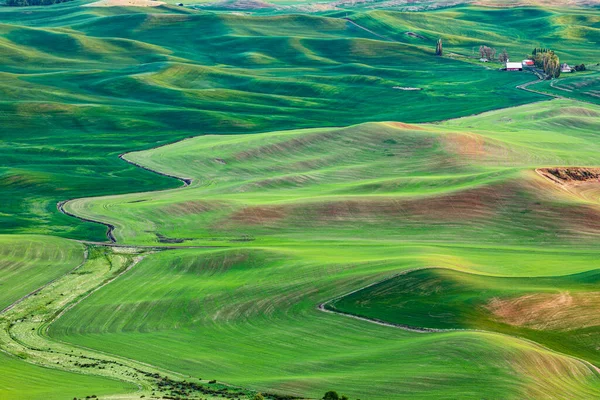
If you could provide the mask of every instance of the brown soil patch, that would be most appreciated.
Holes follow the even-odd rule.
[[[501,321],[511,325],[520,326],[541,330],[567,330],[578,329],[600,325],[600,292],[579,293],[573,294],[564,292],[556,294],[537,294],[527,295],[512,299],[504,299],[494,298],[488,304],[488,309]]]
[[[600,211],[596,208],[589,206],[575,206],[565,210],[556,210],[557,214],[561,216],[566,221],[568,221],[573,232],[578,233],[592,234],[597,235],[600,231]]]
[[[403,199],[359,200],[349,200],[320,204],[315,207],[317,221],[352,220],[359,220],[363,221],[394,218],[399,218],[405,221],[418,220],[433,223],[452,221],[469,220],[492,217],[496,209],[503,200],[504,195],[500,187],[486,187],[461,192],[444,196],[407,200]]]
[[[444,136],[442,140],[445,147],[448,151],[461,157],[465,157],[469,159],[479,159],[489,154],[486,149],[485,140],[482,136],[474,134],[451,133]]]
[[[540,168],[536,170],[537,173],[546,178],[556,183],[563,185],[575,185],[586,182],[595,182],[600,183],[600,168],[576,167],[556,167],[554,168]]]
[[[429,223],[434,224],[450,222],[469,221],[493,218],[497,209],[503,208],[509,199],[514,193],[506,184],[469,190],[443,196],[412,199],[374,198],[344,199],[333,201],[284,205],[269,205],[245,207],[229,216],[227,224],[232,222],[247,225],[280,226],[282,221],[286,218],[288,224],[293,224],[297,226],[316,226],[335,223],[385,223],[391,220],[400,223]]]
[[[230,216],[229,219],[234,222],[246,225],[259,225],[266,226],[271,225],[284,219],[290,210],[282,206],[250,206],[237,211]]]
[[[600,117],[600,113],[590,109],[583,107],[564,107],[551,112],[550,115],[563,116],[567,115],[568,116],[591,117]]]

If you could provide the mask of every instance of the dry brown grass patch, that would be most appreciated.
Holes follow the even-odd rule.
[[[241,209],[232,214],[229,218],[233,222],[245,225],[258,225],[267,226],[272,225],[284,219],[288,215],[289,210],[282,206],[249,206]]]
[[[191,200],[183,202],[168,204],[161,209],[168,214],[176,216],[181,216],[199,214],[207,212],[212,211],[223,206],[223,204],[213,202],[209,202],[200,200]]]
[[[541,293],[522,296],[511,299],[504,299],[494,298],[488,304],[488,308],[498,319],[507,324],[541,330],[566,330],[586,328],[600,325],[600,292],[576,293],[563,292],[555,294]]]

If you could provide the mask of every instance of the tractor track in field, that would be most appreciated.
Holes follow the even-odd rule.
[[[432,267],[423,267],[408,269],[356,289],[328,300],[317,305],[317,310],[327,313],[339,315],[345,317],[378,325],[403,330],[408,332],[425,334],[430,333],[472,332],[477,333],[484,333],[501,335],[524,341],[546,350],[552,353],[571,358],[585,365],[600,377],[600,368],[592,363],[588,361],[573,355],[555,350],[540,343],[530,339],[521,336],[517,336],[499,332],[480,329],[462,328],[435,328],[419,327],[402,324],[393,323],[374,318],[369,318],[338,310],[334,308],[326,308],[329,304],[335,301],[363,290],[401,276],[417,271],[429,269],[444,269],[458,271],[450,268],[430,266]],[[470,273],[472,272],[459,271],[463,273]]]

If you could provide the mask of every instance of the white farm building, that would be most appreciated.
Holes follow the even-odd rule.
[[[522,71],[523,69],[523,64],[520,62],[506,62],[505,68],[503,68],[507,71]]]

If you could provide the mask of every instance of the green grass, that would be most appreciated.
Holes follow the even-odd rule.
[[[0,309],[3,309],[15,301],[26,295],[50,281],[70,271],[83,262],[83,254],[84,248],[81,244],[63,239],[47,236],[1,235],[0,240],[0,292]]]
[[[355,28],[342,19],[323,16],[290,15],[257,17],[201,12],[176,7],[140,8],[85,8],[79,0],[50,7],[29,8],[36,13],[25,13],[20,9],[0,8],[0,51],[3,61],[0,71],[0,122],[3,127],[0,139],[1,232],[8,233],[39,233],[102,240],[102,227],[65,217],[56,211],[55,202],[71,198],[177,187],[177,182],[148,173],[118,160],[117,155],[126,151],[146,149],[192,135],[253,133],[285,129],[354,124],[369,121],[394,120],[413,122],[433,121],[543,99],[538,95],[517,90],[515,86],[533,78],[526,74],[506,74],[449,58],[434,58],[431,45],[387,42]],[[423,91],[401,91],[393,87],[420,87]]]
[[[597,361],[596,344],[581,332],[572,333],[578,344],[561,345],[564,333],[549,334],[485,325],[491,331],[509,333],[513,336],[472,332],[429,334],[411,333],[316,310],[319,303],[411,268],[438,266],[476,274],[504,276],[504,285],[486,276],[472,292],[494,296],[512,288],[561,291],[571,287],[556,277],[541,283],[540,277],[584,273],[599,268],[596,247],[600,226],[597,200],[568,192],[534,172],[535,168],[556,165],[594,165],[597,161],[599,107],[568,100],[553,100],[435,124],[369,123],[346,128],[295,130],[252,135],[215,135],[198,137],[148,151],[127,154],[132,161],[163,172],[195,180],[189,188],[76,200],[65,205],[72,213],[113,223],[121,243],[154,245],[165,239],[181,241],[170,245],[222,245],[228,250],[177,250],[151,256],[121,280],[96,293],[51,326],[50,336],[73,343],[138,359],[195,376],[202,375],[259,390],[266,389],[313,397],[333,388],[359,398],[478,398],[482,397],[537,398],[550,391],[558,397],[597,397],[598,379],[588,365],[566,355]],[[456,300],[445,305],[470,316],[459,287]],[[549,348],[539,348],[519,337],[538,340]],[[467,320],[458,327],[477,328],[477,323]],[[436,304],[447,300],[443,295],[429,299]]]
[[[0,353],[0,398],[8,400],[23,400],[38,399],[59,400],[76,397],[81,398],[92,395],[103,396],[129,392],[133,389],[131,385],[116,381],[98,377],[77,374],[45,368],[30,364],[16,358]]]
[[[340,293],[396,271],[428,264],[436,247],[400,246],[315,245],[308,247],[236,250],[183,250],[164,252],[148,258],[120,280],[97,292],[50,327],[51,336],[82,345],[130,357],[195,376],[232,382],[260,390],[273,390],[314,398],[333,388],[354,398],[382,399],[397,398],[479,398],[483,396],[509,398],[538,397],[551,387],[559,397],[590,398],[598,394],[600,380],[585,366],[574,360],[511,337],[470,332],[424,335],[376,325],[318,311],[315,305]],[[535,252],[541,265],[557,255],[531,249],[524,249],[502,259],[520,264],[521,257]],[[470,252],[472,257],[483,257],[490,263],[487,252],[477,249]],[[448,250],[439,255],[440,261],[454,253]],[[579,255],[567,258],[577,263]]]
[[[214,379],[251,389],[316,398],[331,388],[355,398],[549,398],[599,398],[599,374],[580,358],[597,361],[596,324],[567,332],[499,322],[481,307],[496,298],[511,302],[517,296],[568,291],[577,299],[595,283],[600,214],[597,196],[564,190],[534,172],[539,166],[598,165],[600,107],[575,100],[545,100],[549,97],[516,89],[534,76],[524,73],[503,73],[469,58],[480,43],[506,49],[517,60],[539,45],[557,50],[564,62],[597,63],[597,16],[594,10],[460,7],[424,13],[400,13],[388,10],[348,12],[351,19],[392,40],[384,40],[343,20],[347,12],[258,16],[207,12],[169,6],[145,9],[80,7],[90,1],[75,1],[51,7],[20,9],[0,8],[0,233],[0,252],[11,275],[3,275],[0,303],[8,304],[81,263],[82,245],[50,236],[104,240],[104,227],[58,213],[56,201],[77,198],[64,206],[73,214],[115,225],[118,242],[130,245],[219,246],[223,248],[170,250],[148,255],[140,264],[96,292],[78,285],[73,297],[91,294],[49,326],[49,339],[35,318],[8,327],[34,343],[41,338],[63,350],[76,346],[128,358],[197,378]],[[455,315],[445,326],[487,329],[494,332],[462,331],[428,334],[408,332],[317,310],[319,304],[402,271],[431,266],[456,270],[453,276],[433,277],[443,292],[410,305],[424,327],[431,321],[417,312],[432,306]],[[27,374],[38,380],[39,368],[11,358],[0,387],[0,397],[13,396]],[[39,388],[56,379],[47,396],[78,395],[76,382],[86,390],[97,384],[59,372],[39,377]],[[125,159],[168,174],[194,179],[190,187],[119,160],[118,155],[127,152]],[[86,266],[112,276],[121,266],[97,258]],[[63,303],[37,300],[39,314],[51,319]],[[402,299],[398,296],[383,299],[378,311],[383,320]],[[433,42],[442,36],[447,56],[434,57]],[[78,281],[102,284],[104,276],[78,275]],[[128,392],[128,388],[107,384],[105,393]],[[406,35],[407,31],[425,36],[425,40]],[[464,299],[477,305],[473,314]]]
[[[600,73],[596,71],[589,71],[585,72],[581,72],[561,75],[561,79],[554,81],[546,81],[532,86],[531,88],[542,92],[552,94],[563,97],[570,98],[591,103],[600,104]]]
[[[583,357],[597,365],[600,357],[596,350],[598,346],[598,324],[595,320],[597,297],[598,270],[572,275],[551,277],[517,278],[494,277],[434,268],[412,272],[386,281],[331,302],[329,308],[351,314],[409,326],[439,329],[481,329],[525,337],[564,352]]]

